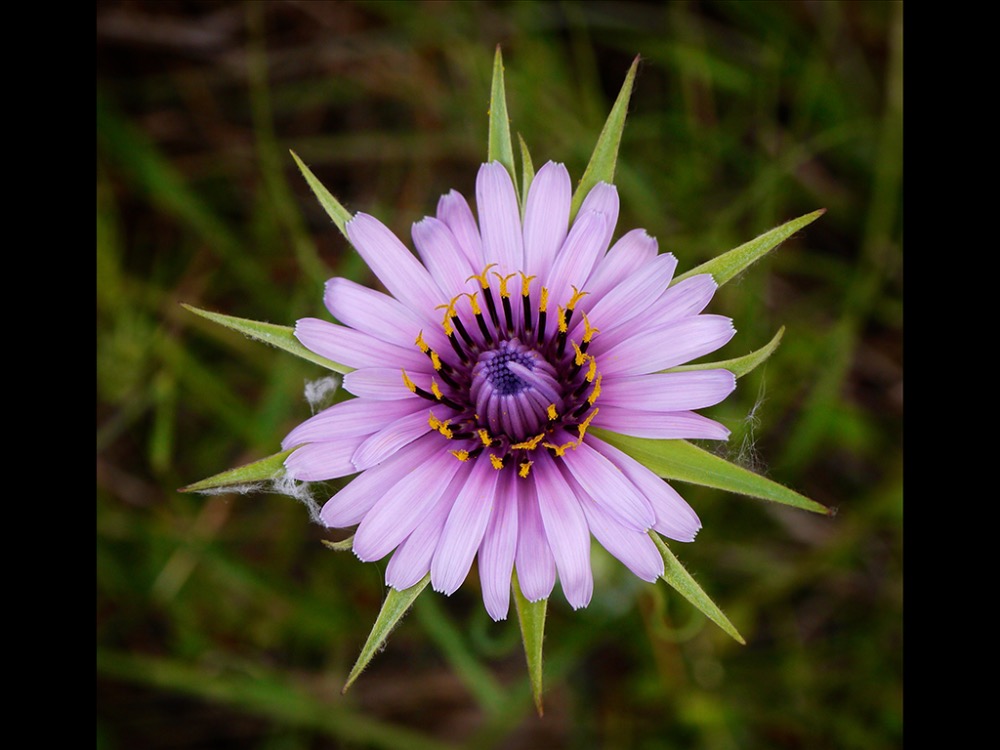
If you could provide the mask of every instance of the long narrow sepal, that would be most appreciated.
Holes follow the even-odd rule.
[[[740,378],[751,372],[766,361],[777,348],[782,338],[785,329],[783,325],[769,343],[762,347],[741,357],[721,361],[679,366],[669,369],[664,372],[676,372],[697,370],[722,369],[728,370],[734,374],[736,378]]]
[[[344,685],[342,692],[346,692],[382,646],[392,631],[430,581],[429,572],[423,579],[413,586],[403,591],[390,588],[387,596],[370,634]]]
[[[588,193],[599,182],[613,183],[619,147],[628,111],[628,106],[639,61],[638,55],[634,60],[628,72],[624,83],[599,137],[589,163],[572,198],[570,213],[570,222],[574,219]]]
[[[507,170],[517,191],[518,186],[514,163],[514,157],[509,124],[509,118],[506,100],[503,63],[500,46],[497,44],[493,68],[489,114],[488,145],[488,162],[499,161]]]
[[[518,132],[518,137],[521,155],[522,174],[521,197],[521,202],[522,222],[524,217],[524,209],[529,189],[534,177],[535,172],[532,159],[527,145],[522,136]]]
[[[731,637],[742,645],[746,645],[746,641],[736,629],[721,610],[702,589],[675,556],[660,536],[654,531],[648,532],[664,560],[664,571],[662,578],[707,617],[714,622]]]
[[[756,238],[710,260],[674,278],[672,286],[694,275],[707,273],[711,274],[718,285],[722,285],[746,269],[791,236],[823,215],[827,209],[821,209],[792,220],[766,232]]]
[[[346,225],[353,217],[329,192],[302,161],[294,151],[289,151],[313,192],[326,212],[336,225],[345,238],[349,239],[346,230]]]
[[[274,346],[306,360],[342,374],[350,373],[354,368],[334,362],[313,352],[302,345],[294,335],[294,329],[290,327],[256,321],[207,311],[182,303],[183,307],[193,313],[225,327],[235,330],[251,338]]]
[[[181,488],[179,492],[209,492],[222,491],[229,489],[236,491],[240,488],[254,485],[259,482],[264,482],[272,480],[284,473],[284,461],[296,448],[287,450],[245,465],[225,471]]]
[[[832,510],[786,487],[695,446],[685,440],[660,440],[627,436],[592,427],[590,431],[598,437],[623,451],[661,477],[707,486],[774,502],[825,515],[833,515]]]
[[[543,715],[542,689],[543,675],[542,669],[544,628],[547,606],[547,598],[532,603],[522,594],[515,570],[512,576],[512,586],[515,604],[520,625],[534,702],[539,716]]]

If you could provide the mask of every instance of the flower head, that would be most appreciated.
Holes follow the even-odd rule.
[[[647,532],[651,529],[678,541],[692,541],[701,526],[696,513],[664,480],[629,456],[593,435],[591,427],[643,438],[726,439],[729,430],[693,410],[719,403],[736,387],[734,374],[724,369],[664,372],[719,348],[735,334],[730,318],[702,313],[717,288],[711,274],[696,275],[670,286],[677,261],[642,230],[631,230],[611,245],[620,208],[615,186],[601,182],[591,189],[571,222],[571,178],[563,165],[549,162],[533,177],[522,212],[507,168],[495,161],[481,166],[476,183],[477,222],[467,201],[455,190],[440,198],[436,215],[414,224],[412,234],[419,260],[378,220],[361,212],[345,225],[349,238],[389,295],[338,277],[327,282],[324,302],[337,323],[311,318],[298,321],[294,335],[309,350],[351,369],[342,386],[356,397],[333,406],[296,427],[285,439],[287,474],[304,482],[359,475],[325,504],[319,518],[329,527],[357,527],[352,549],[363,562],[393,555],[385,571],[388,586],[407,590],[429,573],[433,589],[450,595],[462,584],[477,556],[485,608],[496,621],[507,617],[513,569],[528,601],[548,598],[558,577],[565,597],[575,609],[588,605],[592,594],[590,534],[641,579],[654,582],[663,572],[663,558]]]

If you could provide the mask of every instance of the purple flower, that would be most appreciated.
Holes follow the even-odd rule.
[[[722,347],[735,333],[730,318],[703,313],[717,286],[710,275],[693,276],[669,288],[677,261],[641,229],[628,232],[609,248],[620,208],[615,187],[601,182],[590,191],[570,226],[571,180],[564,166],[550,161],[535,174],[521,214],[510,175],[499,162],[482,165],[477,180],[478,225],[466,200],[454,190],[440,199],[436,214],[413,225],[413,238],[419,260],[377,219],[359,212],[347,225],[346,233],[390,295],[335,277],[326,284],[325,304],[340,324],[309,318],[298,321],[294,335],[311,351],[350,368],[342,387],[357,397],[331,407],[296,427],[283,441],[284,449],[300,446],[284,461],[289,476],[304,482],[359,475],[325,504],[319,518],[329,527],[357,527],[352,549],[363,562],[392,555],[385,574],[388,586],[407,590],[430,572],[433,589],[450,595],[461,585],[477,555],[485,608],[494,620],[507,618],[513,568],[529,601],[548,598],[558,575],[565,598],[577,609],[591,600],[590,534],[641,579],[653,582],[663,573],[663,559],[647,532],[651,529],[677,541],[692,541],[701,526],[696,513],[668,484],[638,462],[587,431],[590,426],[649,439],[727,439],[729,430],[692,410],[720,403],[735,387],[735,376],[725,369],[662,372]]]

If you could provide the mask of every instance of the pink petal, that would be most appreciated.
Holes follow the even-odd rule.
[[[302,481],[320,481],[347,476],[358,472],[350,459],[363,437],[356,437],[332,442],[313,443],[301,446],[285,459],[284,466],[289,477]]]
[[[404,446],[430,431],[429,420],[430,413],[436,411],[438,420],[451,412],[444,407],[431,407],[397,419],[369,437],[357,448],[351,459],[358,470],[368,469],[388,459]]]
[[[413,314],[406,306],[389,296],[342,278],[333,278],[326,282],[324,300],[332,315],[347,326],[370,335],[379,340],[412,350],[420,327]],[[424,337],[433,348],[448,347],[447,339],[438,327],[432,328],[428,327]]]
[[[446,224],[452,232],[471,267],[480,269],[486,265],[482,250],[482,244],[479,230],[471,210],[465,198],[455,190],[451,190],[448,194],[442,196],[439,200],[437,208],[437,218]]]
[[[554,459],[545,451],[536,452],[535,463],[529,476],[534,477],[540,514],[565,597],[575,610],[589,605],[593,590],[593,577],[590,565],[590,537],[589,528],[577,497],[564,477]]]
[[[664,561],[655,544],[648,534],[629,529],[621,525],[608,513],[596,503],[583,502],[582,506],[591,532],[601,545],[638,577],[649,582],[654,582],[664,573]]]
[[[290,432],[282,442],[282,448],[287,449],[295,445],[317,442],[339,442],[346,438],[369,435],[401,417],[417,412],[424,412],[428,407],[428,402],[421,400],[395,401],[374,401],[363,399],[352,399],[334,405],[320,412],[299,425]]]
[[[460,487],[469,471],[460,470],[446,491],[427,513],[412,532],[395,551],[386,569],[386,584],[400,591],[409,588],[419,582],[429,571],[433,554]]]
[[[495,498],[493,510],[479,549],[478,560],[481,585],[485,608],[494,621],[505,620],[508,615],[512,573],[518,538],[518,488],[528,483],[515,475],[513,471],[503,471]]]
[[[367,367],[347,373],[343,380],[343,389],[356,396],[371,400],[389,401],[420,398],[408,389],[403,380],[401,368]],[[407,374],[416,385],[426,391],[431,392],[431,374],[408,369]],[[426,370],[432,369],[429,360],[426,364]]]
[[[493,468],[489,461],[480,459],[475,462],[468,478],[459,492],[445,525],[431,564],[431,582],[434,590],[450,596],[466,578],[477,550],[483,538],[494,504],[499,472]]]
[[[657,241],[641,229],[636,229],[627,233],[616,242],[604,257],[599,259],[584,287],[592,296],[587,299],[599,300],[625,279],[654,260],[657,255]]]
[[[620,523],[637,531],[647,531],[655,522],[655,514],[649,502],[623,474],[618,468],[585,441],[574,450],[568,450],[561,459],[564,465],[588,495],[609,512]]]
[[[425,217],[422,221],[415,223],[412,228],[412,236],[416,247],[425,265],[437,284],[444,292],[448,299],[474,288],[467,281],[471,275],[481,273],[483,266],[475,267],[471,266],[453,233],[444,222],[432,217]]]
[[[666,290],[651,308],[647,317],[652,328],[663,323],[680,318],[696,315],[706,308],[713,297],[718,285],[710,274],[700,274],[684,280]]]
[[[605,378],[611,375],[629,376],[645,374],[677,366],[716,350],[729,341],[735,334],[731,319],[717,315],[698,315],[679,319],[660,327],[630,336],[621,340],[615,340],[614,334],[604,337],[596,336],[592,350],[598,361],[598,368]],[[598,344],[609,345],[610,349],[600,350]]]
[[[606,218],[605,232],[601,241],[601,255],[603,256],[609,246],[617,221],[619,213],[619,197],[615,185],[599,181],[590,191],[581,205],[579,214],[592,211],[602,214]]]
[[[545,284],[549,290],[549,310],[547,331],[555,331],[558,306],[565,306],[573,294],[572,287],[583,290],[583,283],[590,274],[594,264],[607,247],[603,240],[606,234],[607,218],[601,213],[581,212],[577,217],[552,267]]]

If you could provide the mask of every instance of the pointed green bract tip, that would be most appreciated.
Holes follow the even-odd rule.
[[[520,189],[516,175],[513,147],[511,138],[505,88],[503,63],[500,45],[497,45],[494,61],[492,77],[489,113],[488,144],[487,162],[499,161],[508,172],[514,185],[515,193],[519,193]]]

